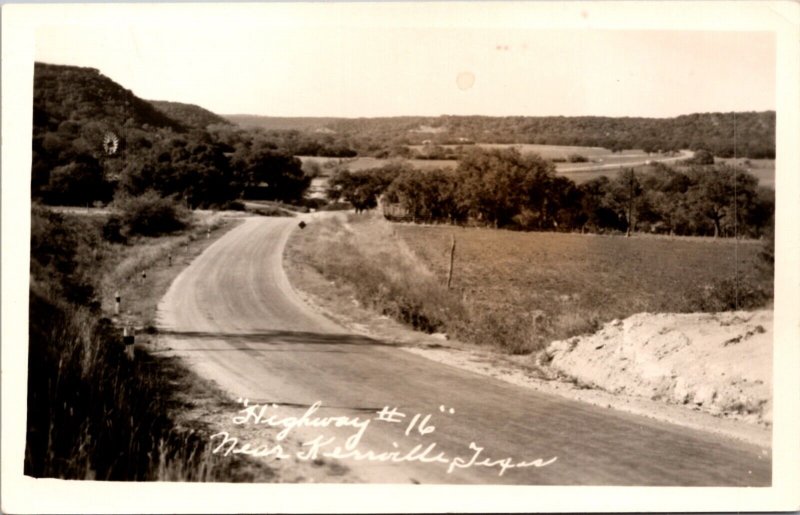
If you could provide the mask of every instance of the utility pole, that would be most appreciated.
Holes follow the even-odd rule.
[[[450,289],[452,280],[453,269],[454,263],[454,256],[456,244],[455,235],[451,235],[452,239],[450,250],[450,254],[449,267],[448,273],[447,288]]]

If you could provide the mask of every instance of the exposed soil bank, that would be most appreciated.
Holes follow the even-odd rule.
[[[554,370],[571,378],[581,384],[619,394],[631,395],[678,404],[689,405],[710,413],[770,425],[772,420],[772,358],[773,318],[772,311],[763,310],[754,312],[730,312],[710,314],[638,314],[625,319],[610,322],[593,335],[552,342],[545,351],[544,358]]]

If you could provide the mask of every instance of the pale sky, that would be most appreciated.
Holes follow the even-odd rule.
[[[278,28],[218,24],[212,31],[207,28],[123,26],[110,27],[63,26],[42,28],[37,32],[36,57],[38,61],[94,67],[142,98],[194,103],[220,114],[252,114],[278,116],[327,116],[356,117],[416,115],[639,116],[665,117],[696,112],[775,110],[775,37],[769,32],[754,32],[497,29],[288,27]]]

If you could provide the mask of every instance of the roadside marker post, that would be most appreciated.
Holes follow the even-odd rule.
[[[146,271],[142,271],[141,278],[143,284],[146,279]]]
[[[168,254],[168,266],[172,266],[172,253]]]
[[[119,291],[115,291],[115,314],[118,315],[120,314],[121,302],[121,296]]]
[[[125,346],[125,353],[129,360],[134,360],[134,350],[135,338],[133,329],[126,325],[123,329],[123,343]]]
[[[207,228],[206,237],[208,240],[210,237],[211,230],[210,228],[211,227]]]

